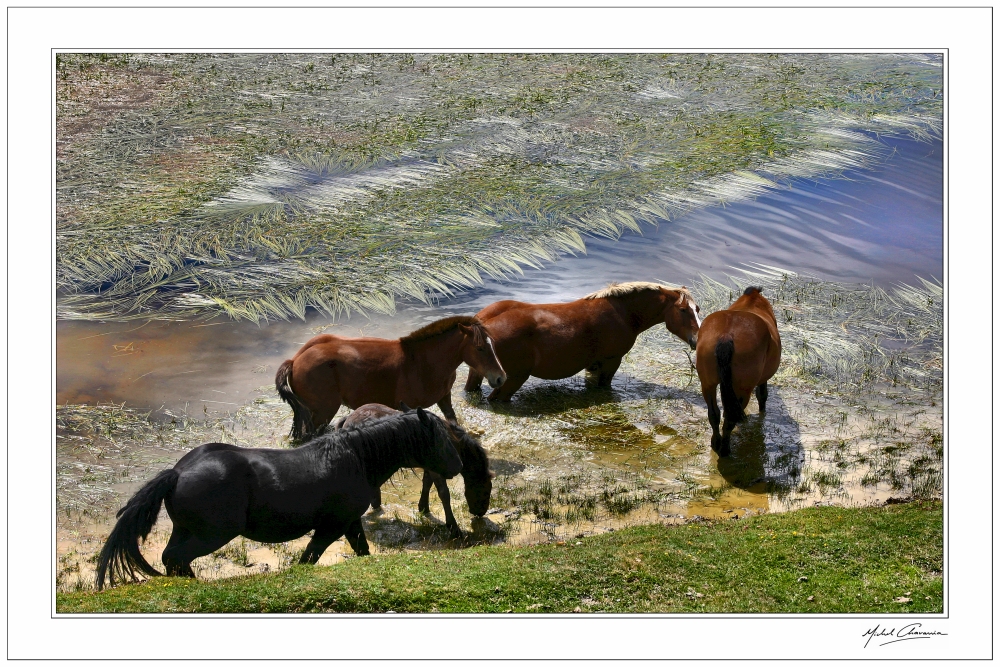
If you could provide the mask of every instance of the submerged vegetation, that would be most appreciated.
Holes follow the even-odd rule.
[[[586,235],[615,236],[698,207],[759,194],[779,180],[862,166],[881,150],[871,133],[904,133],[923,138],[940,135],[942,120],[942,72],[940,58],[908,54],[58,54],[56,66],[57,120],[57,316],[72,319],[190,319],[222,315],[256,321],[303,316],[309,307],[333,316],[354,310],[392,312],[397,297],[423,300],[477,284],[485,276],[508,276],[564,252],[584,252]]]

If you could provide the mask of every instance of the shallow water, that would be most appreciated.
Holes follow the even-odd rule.
[[[57,538],[64,589],[93,567],[86,562],[107,535],[115,507],[145,479],[199,443],[219,438],[251,446],[282,446],[291,411],[274,397],[273,380],[277,366],[317,332],[394,338],[443,316],[472,313],[501,298],[549,302],[571,300],[616,281],[653,280],[690,284],[700,272],[717,279],[750,262],[772,265],[832,280],[892,284],[942,276],[941,145],[892,139],[893,156],[875,169],[819,181],[795,181],[755,201],[698,211],[619,241],[589,240],[587,256],[567,257],[509,282],[487,281],[482,287],[433,305],[401,304],[395,316],[350,317],[333,324],[313,313],[303,321],[256,324],[230,321],[121,323],[62,321],[57,324],[57,400],[60,405],[123,403],[166,425],[158,444],[133,439],[61,433],[57,445]],[[481,433],[497,476],[492,512],[482,520],[469,517],[458,481],[452,483],[453,509],[468,538],[454,542],[443,528],[443,513],[433,492],[431,519],[416,514],[419,479],[405,471],[383,490],[387,511],[364,519],[373,550],[448,548],[491,542],[527,543],[567,539],[648,521],[675,522],[698,516],[718,519],[820,503],[861,504],[883,501],[902,492],[887,481],[916,465],[934,465],[942,408],[914,405],[901,393],[866,415],[843,416],[837,397],[821,395],[789,378],[773,384],[766,419],[752,418],[735,432],[734,456],[721,461],[709,448],[705,407],[682,345],[659,327],[642,336],[608,391],[586,389],[581,375],[556,382],[529,380],[508,406],[491,406],[462,390],[467,369],[460,367],[452,399],[463,423]],[[201,577],[213,577],[285,566],[304,540],[275,548],[232,542],[223,558],[205,557],[194,564]],[[233,415],[249,405],[264,412],[253,426],[223,428],[222,435],[186,430],[189,421]],[[165,515],[149,540],[152,563],[170,527]],[[351,554],[341,539],[320,562],[333,563]]]
[[[590,239],[587,256],[565,257],[540,270],[528,269],[520,279],[503,282],[488,279],[482,287],[432,305],[401,303],[395,315],[352,316],[334,324],[312,312],[308,320],[265,324],[226,321],[196,322],[102,323],[60,320],[57,325],[57,403],[124,402],[140,409],[182,411],[192,414],[225,411],[242,404],[254,389],[271,384],[276,368],[316,332],[395,338],[443,316],[474,313],[496,300],[513,299],[543,303],[573,300],[615,281],[658,280],[676,284],[689,283],[701,273],[717,279],[748,263],[766,264],[843,282],[872,282],[881,286],[943,276],[942,144],[886,138],[892,156],[872,170],[846,172],[841,178],[816,181],[798,179],[757,200],[696,211],[640,235],[629,234],[618,240]]]

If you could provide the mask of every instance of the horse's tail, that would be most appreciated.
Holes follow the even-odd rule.
[[[731,423],[737,423],[743,421],[744,413],[741,403],[734,390],[732,380],[732,364],[735,348],[732,336],[727,334],[722,336],[716,345],[715,354],[718,367],[718,374],[720,382],[720,392],[725,420]]]
[[[156,521],[163,499],[175,489],[180,474],[173,468],[161,472],[139,490],[117,514],[118,520],[98,557],[96,584],[98,590],[103,589],[106,578],[111,586],[126,579],[137,581],[136,569],[151,577],[162,575],[146,562],[139,549],[139,539],[145,540]]]
[[[286,360],[279,368],[275,377],[275,385],[280,398],[290,405],[293,411],[293,421],[289,437],[294,441],[300,441],[313,434],[314,430],[311,411],[293,392],[290,385],[292,366],[292,360]]]

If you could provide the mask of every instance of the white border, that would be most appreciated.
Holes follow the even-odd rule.
[[[8,13],[7,85],[8,97],[8,236],[17,252],[8,256],[8,276],[15,284],[8,311],[17,314],[8,337],[8,412],[17,418],[8,424],[7,527],[8,658],[406,658],[766,658],[983,658],[991,656],[992,554],[989,528],[992,461],[985,332],[989,330],[981,297],[992,267],[984,234],[991,219],[991,13],[989,9],[892,8],[458,9],[159,9],[9,8]],[[467,618],[130,618],[51,618],[51,545],[50,446],[53,395],[51,269],[53,259],[50,209],[39,202],[52,202],[51,49],[111,50],[258,50],[273,50],[672,50],[949,50],[947,172],[950,212],[945,255],[950,312],[962,313],[959,344],[948,350],[950,480],[948,514],[948,618],[921,618],[926,628],[947,632],[948,636],[863,650],[862,632],[886,617],[727,616],[721,617],[533,618],[490,616]]]

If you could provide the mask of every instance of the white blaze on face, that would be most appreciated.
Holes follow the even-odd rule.
[[[486,336],[486,340],[492,352],[495,359],[496,359],[498,367],[500,367],[502,373],[504,373],[502,366],[498,357],[496,354],[494,345],[492,339],[488,336]]]
[[[688,305],[694,317],[697,327],[700,329],[701,325],[701,321],[698,314],[696,307],[694,303],[689,301]]]

